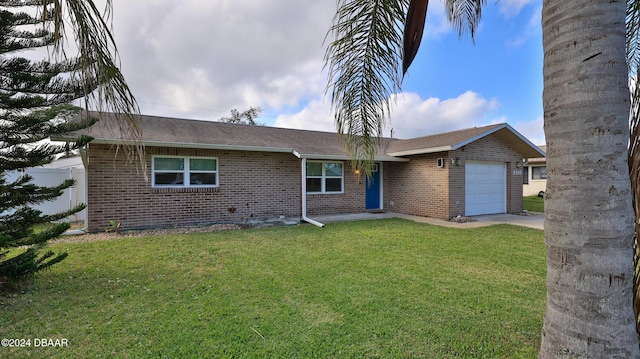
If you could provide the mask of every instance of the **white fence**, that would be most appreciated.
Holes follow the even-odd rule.
[[[55,186],[61,184],[64,180],[72,178],[76,180],[75,186],[66,189],[62,195],[55,199],[32,207],[39,210],[44,214],[53,214],[68,210],[81,203],[87,203],[86,196],[86,187],[85,172],[84,168],[28,168],[23,172],[33,177],[31,183],[40,186]],[[67,219],[71,222],[78,221],[85,221],[87,209],[86,208]],[[9,183],[15,180],[21,176],[21,172],[13,172],[6,174],[6,179]]]

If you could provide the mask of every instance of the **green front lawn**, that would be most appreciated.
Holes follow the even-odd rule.
[[[527,196],[523,197],[523,209],[526,210],[534,212],[538,212],[543,213],[544,211],[544,199],[535,195],[531,196]]]
[[[68,250],[69,258],[38,276],[25,293],[0,297],[0,337],[68,339],[68,348],[0,348],[1,357],[34,357],[83,358],[93,357],[242,358],[346,358],[350,357],[497,358],[537,358],[545,301],[545,257],[542,231],[506,225],[467,230],[446,228],[396,219],[329,224],[323,229],[310,225],[183,235],[128,238],[77,244],[56,244],[55,251]]]

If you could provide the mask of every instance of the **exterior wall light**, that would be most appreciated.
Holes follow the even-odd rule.
[[[461,161],[459,157],[454,157],[450,159],[451,165],[459,166],[461,165]]]
[[[522,168],[523,164],[522,161],[518,160],[517,162],[516,160],[515,167],[518,168]]]

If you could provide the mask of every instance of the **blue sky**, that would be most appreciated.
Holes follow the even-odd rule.
[[[468,34],[461,39],[446,25],[438,29],[431,25],[431,34],[424,39],[418,55],[403,84],[403,92],[419,94],[422,99],[434,97],[444,101],[474,94],[476,111],[468,113],[479,124],[507,122],[526,134],[536,145],[544,142],[542,131],[542,38],[540,21],[541,1],[519,1],[512,4],[522,4],[521,9],[503,0],[497,3],[489,2],[485,8],[479,30],[475,37],[475,45]],[[441,127],[444,131],[452,125],[443,120]],[[469,124],[467,120],[459,117],[451,120]],[[430,24],[437,24],[439,19],[429,18]],[[466,108],[465,104],[470,104],[466,102],[459,107]]]
[[[272,126],[335,131],[329,100],[324,94],[327,78],[323,69],[324,39],[336,9],[336,2],[324,0],[234,0],[185,0],[178,2],[171,0],[114,0],[113,22],[124,74],[144,114],[191,119],[215,120],[228,115],[231,109],[243,110],[252,106],[261,106],[264,110],[259,121]],[[474,44],[468,36],[460,39],[448,24],[441,0],[432,0],[429,7],[426,31],[418,54],[403,83],[403,93],[394,97],[390,121],[385,130],[386,136],[393,127],[395,137],[406,138],[495,123],[507,122],[536,144],[543,144],[542,91],[541,0],[502,0],[488,2]]]

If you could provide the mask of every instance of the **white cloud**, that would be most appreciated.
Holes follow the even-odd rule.
[[[473,91],[468,91],[455,98],[442,100],[437,98],[422,99],[417,93],[405,93],[392,97],[391,121],[387,123],[384,129],[384,136],[390,136],[392,128],[394,138],[410,138],[488,124],[487,115],[498,107],[498,101],[485,99]],[[329,104],[318,99],[310,102],[308,106],[297,113],[279,116],[275,121],[274,126],[280,127],[327,131],[335,131],[335,127]]]
[[[331,111],[331,107],[329,102],[320,99],[316,99],[309,102],[306,107],[297,113],[289,114],[285,114],[278,116],[274,122],[273,126],[278,127],[312,130],[331,132],[335,132],[336,128]]]
[[[268,2],[258,2],[246,0],[226,1],[213,1],[185,0],[178,2],[170,0],[143,0],[133,1],[115,0],[114,5],[114,28],[122,62],[122,71],[140,103],[143,112],[169,116],[215,119],[227,114],[231,108],[243,109],[252,106],[261,106],[275,110],[297,106],[323,92],[326,79],[322,72],[324,51],[323,42],[336,10],[335,3],[322,0],[272,0]]]
[[[535,119],[530,121],[525,121],[519,122],[513,126],[513,127],[535,145],[544,145],[546,142],[544,134],[544,121],[543,117],[539,117]]]
[[[508,40],[507,45],[513,48],[522,46],[526,42],[530,39],[534,37],[540,37],[542,29],[541,24],[541,13],[542,11],[541,6],[537,6],[532,12],[531,16],[523,32],[518,34],[514,37]]]
[[[501,0],[496,3],[500,9],[500,13],[507,17],[513,17],[519,14],[522,9],[527,5],[531,3],[535,3],[540,0]]]
[[[428,3],[427,16],[425,23],[425,27],[423,36],[426,37],[436,38],[442,35],[452,31],[451,25],[447,18],[447,14],[444,5],[444,1],[432,1]]]
[[[385,136],[393,129],[395,138],[410,138],[487,124],[486,116],[500,105],[496,99],[487,100],[473,91],[468,91],[456,97],[444,100],[437,98],[422,99],[418,94],[412,93],[399,94],[395,100],[396,104],[392,110],[391,121],[387,124]]]

